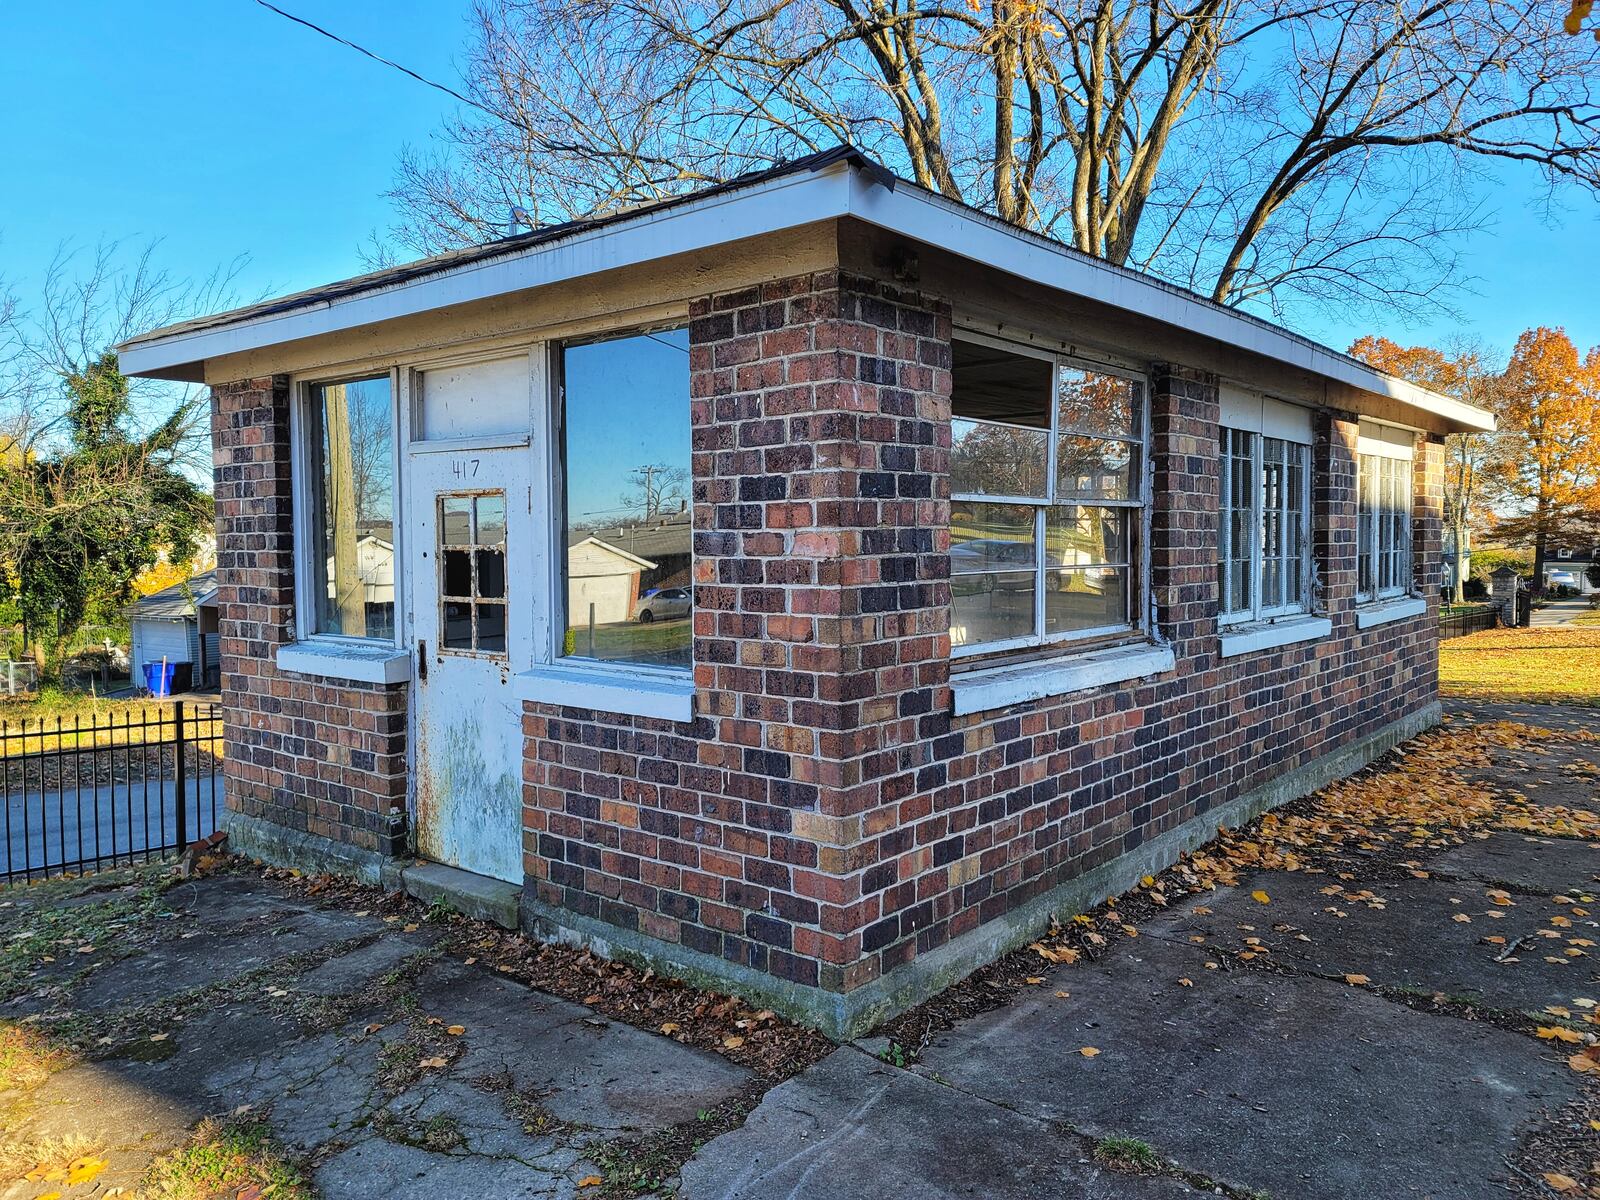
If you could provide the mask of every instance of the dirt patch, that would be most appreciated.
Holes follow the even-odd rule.
[[[602,1200],[614,1200],[656,1194],[670,1187],[685,1163],[711,1139],[741,1126],[776,1080],[757,1081],[721,1104],[700,1111],[695,1118],[640,1138],[621,1139],[585,1148],[585,1158],[595,1163],[602,1172],[582,1194]]]
[[[1592,1089],[1583,1098],[1560,1109],[1551,1119],[1528,1134],[1506,1162],[1511,1179],[1511,1194],[1521,1197],[1548,1199],[1551,1195],[1600,1196],[1600,1089]]]

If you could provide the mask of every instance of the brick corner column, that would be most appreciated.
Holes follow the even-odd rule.
[[[1350,413],[1322,410],[1315,415],[1312,502],[1312,529],[1315,576],[1312,599],[1315,609],[1332,619],[1337,637],[1350,632],[1359,579],[1357,556],[1358,459],[1359,417]]]
[[[1150,513],[1150,589],[1157,629],[1176,646],[1180,672],[1202,671],[1215,660],[1218,603],[1219,427],[1220,409],[1217,377],[1204,371],[1160,363],[1151,371],[1150,400],[1153,492]]]

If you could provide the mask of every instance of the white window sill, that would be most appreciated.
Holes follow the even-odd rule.
[[[1392,599],[1370,602],[1358,606],[1355,610],[1357,629],[1366,629],[1425,614],[1427,607],[1426,601],[1419,597],[1398,597]]]
[[[411,660],[409,652],[387,644],[308,640],[280,646],[276,653],[276,665],[279,670],[314,676],[378,684],[395,684],[411,679]]]
[[[566,662],[540,666],[513,676],[513,693],[518,699],[611,713],[686,722],[693,720],[694,684],[691,676],[632,672],[614,667]]]
[[[1122,646],[1075,655],[972,671],[956,675],[951,680],[955,716],[961,716],[1005,708],[1015,704],[1155,675],[1175,669],[1175,656],[1171,647],[1146,644]]]
[[[1222,628],[1220,635],[1220,654],[1223,659],[1329,637],[1332,631],[1331,619],[1305,614]]]

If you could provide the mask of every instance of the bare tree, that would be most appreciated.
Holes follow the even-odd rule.
[[[159,241],[133,247],[115,242],[101,242],[88,251],[65,244],[58,247],[39,284],[37,302],[29,308],[12,287],[0,286],[0,428],[15,434],[17,447],[25,453],[57,448],[67,419],[72,381],[95,367],[114,346],[137,334],[199,314],[231,306],[237,299],[232,285],[244,262],[238,259],[199,280],[178,279],[158,264]],[[198,478],[209,478],[210,448],[205,389],[157,380],[128,379],[132,419],[147,426],[178,418],[182,433],[175,450],[179,465]]]
[[[1541,10],[1508,0],[646,0],[478,0],[466,77],[474,109],[450,122],[431,146],[404,151],[395,188],[399,239],[423,253],[502,235],[513,204],[544,223],[655,199],[848,140],[925,186],[1114,262],[1148,268],[1231,304],[1430,305],[1453,276],[1452,235],[1477,224],[1472,173],[1499,162],[1523,163],[1555,184],[1600,188],[1599,109],[1591,95],[1597,46],[1562,34]]]

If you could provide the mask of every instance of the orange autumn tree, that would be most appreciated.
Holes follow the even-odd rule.
[[[1404,347],[1383,336],[1367,335],[1354,342],[1348,353],[1387,373],[1464,402],[1493,410],[1496,406],[1497,376],[1490,364],[1490,353],[1475,343],[1462,341],[1447,351],[1425,346]],[[1453,554],[1453,600],[1462,604],[1474,522],[1480,517],[1483,498],[1482,476],[1491,451],[1492,437],[1479,434],[1453,434],[1446,437],[1443,519]]]
[[[1497,534],[1507,541],[1533,548],[1535,588],[1543,588],[1546,553],[1564,544],[1574,548],[1600,538],[1600,347],[1582,357],[1563,328],[1537,327],[1521,334],[1499,385],[1501,430],[1489,460],[1486,479],[1498,505]]]

